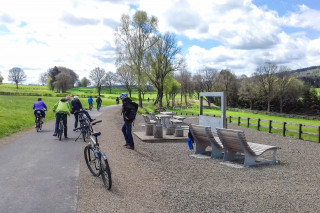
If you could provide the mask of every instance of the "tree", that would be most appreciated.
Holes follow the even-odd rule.
[[[56,75],[58,75],[60,71],[59,71],[58,67],[54,66],[53,68],[49,68],[48,71],[48,77],[49,81],[46,82],[50,83],[48,85],[51,90],[54,90],[55,89],[54,84],[54,83],[56,80]]]
[[[44,72],[46,73],[41,73],[39,77],[39,83],[43,86],[47,84],[48,76],[48,72]]]
[[[141,87],[141,83],[143,76],[143,72],[147,66],[144,63],[147,51],[156,43],[156,40],[154,34],[157,30],[157,25],[158,21],[156,17],[152,16],[148,17],[146,11],[138,11],[134,14],[132,19],[127,15],[122,15],[121,22],[120,26],[116,29],[115,34],[118,58],[116,63],[117,67],[126,66],[130,67],[130,71],[134,72],[137,78],[137,82],[139,102],[139,106],[142,107]]]
[[[56,82],[55,80],[54,85],[58,92],[62,91],[62,93],[65,93],[67,89],[72,88],[73,86],[72,76],[67,72],[60,72],[56,77]]]
[[[98,67],[94,68],[90,73],[90,76],[89,76],[92,81],[93,85],[97,88],[99,96],[100,96],[101,90],[101,86],[105,84],[105,78],[106,74],[105,70]]]
[[[112,87],[115,83],[117,79],[117,78],[116,74],[110,71],[107,73],[106,72],[105,79],[105,83],[106,81],[105,85],[109,88],[110,94],[112,91]]]
[[[173,75],[168,75],[166,78],[165,82],[166,82],[164,86],[164,91],[166,99],[167,104],[166,104],[168,108],[170,105],[170,99],[173,107],[175,103],[175,98],[176,94],[180,91],[180,83],[174,79]]]
[[[0,73],[0,84],[4,83],[3,82],[3,78],[4,79],[1,74],[1,71]]]
[[[276,74],[278,71],[278,66],[275,64],[268,62],[259,66],[254,74],[257,78],[259,83],[259,85],[264,97],[266,97],[267,103],[267,112],[270,112],[270,104],[276,94],[275,88],[275,84],[277,80]]]
[[[186,98],[185,99],[185,103],[186,107],[188,105],[187,103],[188,95],[191,89],[192,90],[193,90],[191,78],[191,73],[186,70],[187,69],[182,69],[179,74],[179,75],[176,76],[176,80],[180,83],[181,87],[180,86],[181,102],[182,105],[182,97]]]
[[[219,90],[221,90],[225,92],[227,98],[226,103],[227,106],[236,106],[238,97],[237,94],[238,89],[236,76],[232,72],[227,69],[223,70],[221,70],[218,76],[218,80]]]
[[[239,90],[238,95],[239,95],[239,99],[244,101],[249,102],[249,105],[250,111],[253,107],[254,101],[257,99],[259,91],[259,88],[257,83],[257,79],[254,77],[248,78],[250,77],[244,76],[242,76],[242,80],[241,81]]]
[[[80,82],[80,84],[82,87],[86,87],[91,84],[90,80],[85,77],[83,77]]]
[[[22,69],[17,67],[15,67],[9,70],[8,80],[14,82],[16,85],[17,90],[18,88],[18,84],[26,80],[27,76],[26,75]]]
[[[148,77],[151,82],[157,89],[157,100],[159,104],[159,107],[162,107],[162,103],[165,79],[168,74],[174,71],[178,71],[185,65],[183,59],[180,54],[182,49],[178,46],[174,35],[167,33],[164,35],[159,37],[158,41],[153,47],[148,55],[148,62],[150,69],[146,73]]]
[[[129,94],[129,97],[131,97],[133,86],[136,84],[137,78],[134,72],[130,71],[133,70],[127,65],[123,65],[119,67],[116,72],[119,77],[119,79],[118,79],[121,84],[124,85]]]

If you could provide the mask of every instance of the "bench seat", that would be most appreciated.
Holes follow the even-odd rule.
[[[249,142],[247,142],[244,132],[239,130],[227,129],[221,128],[217,128],[217,133],[224,147],[224,153],[223,162],[230,161],[237,159],[237,153],[244,154],[245,159],[244,160],[244,167],[263,164],[276,164],[276,155],[278,147],[267,145]],[[257,158],[267,151],[273,151],[273,159],[269,161],[258,161]]]

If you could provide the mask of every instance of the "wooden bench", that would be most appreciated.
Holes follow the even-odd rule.
[[[219,137],[224,147],[224,153],[223,162],[231,161],[236,159],[236,153],[244,154],[245,159],[244,160],[244,167],[263,164],[276,164],[276,159],[277,147],[273,146],[255,143],[247,142],[244,132],[239,130],[226,129],[220,128],[216,128]],[[267,151],[273,151],[273,159],[269,161],[257,161],[257,158]]]
[[[211,130],[211,127],[191,124],[190,126],[190,130],[194,140],[196,144],[196,149],[195,154],[205,154],[205,149],[210,146],[212,147],[211,156],[211,158],[221,158],[223,155],[223,146],[218,137],[214,137],[214,136]]]

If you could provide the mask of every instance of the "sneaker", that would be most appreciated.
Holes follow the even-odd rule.
[[[90,119],[90,122],[92,122],[96,120],[97,119]]]
[[[57,136],[57,133],[54,133],[53,136]]]
[[[129,144],[124,144],[126,145],[122,145],[125,146],[129,146]]]
[[[63,137],[66,139],[68,139],[68,137],[66,136]]]

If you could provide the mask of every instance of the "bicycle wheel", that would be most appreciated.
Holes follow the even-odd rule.
[[[84,142],[86,142],[86,130],[85,126],[81,124],[80,127],[82,127],[81,130],[82,137]]]
[[[100,175],[100,167],[99,159],[96,159],[93,151],[89,144],[88,146],[85,147],[84,152],[85,161],[87,165],[88,168],[94,177],[95,175],[96,177]]]
[[[59,122],[58,135],[59,141],[61,141],[63,130],[63,122],[61,119]]]
[[[110,190],[112,185],[111,173],[109,165],[107,159],[104,159],[100,154],[101,175],[103,182],[107,190]]]
[[[37,120],[36,122],[36,130],[38,133],[40,128],[40,124]]]

